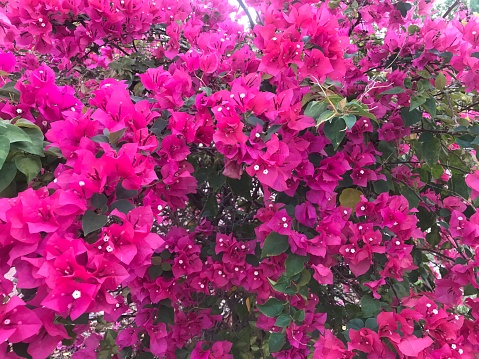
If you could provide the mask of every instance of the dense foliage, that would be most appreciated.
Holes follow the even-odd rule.
[[[435,12],[431,0],[412,0],[240,1],[237,8],[222,0],[9,0],[0,7],[0,296],[0,357],[44,359],[56,350],[73,353],[72,358],[332,358],[478,358],[479,348],[478,248],[479,244],[479,173],[475,149],[479,144],[479,20],[456,0],[442,13]],[[231,19],[247,15],[248,29]]]

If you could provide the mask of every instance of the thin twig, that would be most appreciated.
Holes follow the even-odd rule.
[[[442,17],[445,18],[450,14],[457,5],[459,5],[460,1],[461,0],[456,0],[447,10],[443,15]]]
[[[248,9],[245,4],[242,0],[238,0],[238,2],[239,4],[246,14],[249,20],[251,30],[252,29],[253,29],[255,25],[255,24],[252,17],[249,12]]]

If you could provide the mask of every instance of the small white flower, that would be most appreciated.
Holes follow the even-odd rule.
[[[258,271],[254,271],[254,275],[256,276],[260,274],[259,273]]]
[[[399,246],[400,245],[400,241],[396,241],[395,244]]]
[[[261,135],[258,133],[256,133],[255,136],[257,138],[259,138]]]
[[[363,206],[360,207],[361,211],[365,211],[366,208]]]
[[[268,174],[268,170],[266,168],[264,171],[263,169],[263,174],[267,175]]]
[[[177,262],[181,265],[184,263],[183,260],[180,260]]]
[[[16,110],[17,114],[20,114],[24,112],[20,109],[18,109]]]
[[[351,250],[351,253],[355,254],[353,253],[355,253],[355,249],[353,247]]]
[[[218,107],[217,111],[220,112],[222,111],[222,107]]]
[[[288,224],[286,223],[284,223],[283,226],[284,228],[288,228]]]
[[[435,309],[431,312],[435,315],[439,314],[438,313],[438,311],[439,310]]]
[[[461,354],[463,354],[463,349],[458,349],[458,353]]]
[[[78,185],[79,183],[79,186],[84,186],[85,184],[85,182],[83,181],[79,181]]]
[[[285,222],[287,221],[287,218],[286,217],[282,217],[282,221]]]
[[[456,349],[457,345],[456,347],[456,344],[451,344],[451,348],[454,349]]]
[[[75,299],[79,299],[81,296],[81,292],[79,290],[75,290],[72,294],[72,297]]]
[[[11,323],[10,319],[5,319],[4,322],[5,325],[9,325]]]
[[[253,167],[255,171],[258,171],[260,167],[258,166],[260,165],[256,165]]]
[[[241,97],[239,98],[244,98],[246,96],[245,93],[241,93],[239,96]]]
[[[274,37],[273,36],[272,41],[276,41],[277,39],[278,38]]]
[[[114,249],[110,246],[107,246],[106,249],[107,252],[112,252],[113,250]]]

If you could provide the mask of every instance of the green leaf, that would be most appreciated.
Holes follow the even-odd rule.
[[[136,207],[128,200],[126,199],[121,199],[112,203],[110,207],[110,211],[112,211],[115,209],[125,214],[127,214]]]
[[[358,202],[359,203],[362,192],[356,189],[351,188],[348,188],[344,189],[339,197],[339,201],[342,206],[348,208],[355,209],[355,208]]]
[[[439,73],[436,77],[435,81],[435,85],[436,89],[441,90],[445,88],[447,84],[447,80],[444,74],[443,73]]]
[[[32,141],[30,137],[22,129],[18,127],[8,123],[4,123],[5,128],[4,126],[0,127],[0,135],[4,135],[5,136],[9,139],[10,143],[19,142],[24,142],[31,143]]]
[[[266,134],[264,138],[265,141],[267,141],[271,139],[272,135],[279,131],[281,129],[282,125],[280,124],[275,124],[268,128],[268,129]]]
[[[333,118],[332,120],[324,124],[324,133],[326,137],[330,140],[332,144],[335,151],[344,138],[346,133],[347,126],[345,120],[342,118]]]
[[[254,126],[260,125],[262,128],[264,125],[264,121],[253,115],[250,115],[247,119],[247,123],[248,123]]]
[[[262,250],[261,258],[269,257],[278,255],[285,252],[289,247],[288,236],[280,234],[276,232],[271,232],[266,238]]]
[[[417,108],[422,105],[426,102],[426,98],[422,96],[413,96],[410,102],[410,111],[411,111]]]
[[[9,154],[10,148],[10,142],[8,138],[2,135],[0,135],[0,168],[2,168],[3,164],[4,164],[6,159]]]
[[[370,329],[377,332],[378,328],[377,318],[367,318],[365,322],[365,327]]]
[[[442,166],[438,164],[434,164],[431,168],[431,174],[434,179],[438,179],[439,178],[443,175],[444,171],[443,167]]]
[[[303,310],[299,310],[293,315],[293,320],[294,318],[295,322],[300,323],[304,321],[305,317],[305,311]]]
[[[5,162],[1,169],[0,170],[0,192],[3,192],[10,184],[14,179],[16,175],[17,171],[17,169],[14,163],[10,162]]]
[[[233,192],[234,193],[243,197],[247,199],[251,199],[251,177],[245,172],[244,172],[239,180],[237,179],[227,178],[227,181],[230,187]]]
[[[87,210],[83,216],[82,221],[82,229],[85,236],[103,227],[107,222],[108,217],[104,215],[100,215],[91,210]]]
[[[0,87],[0,97],[3,97],[8,99],[12,98],[14,101],[18,101],[20,98],[20,92],[13,87],[17,84],[14,81],[6,83],[1,89]]]
[[[353,127],[357,120],[356,116],[351,114],[347,114],[342,116],[345,122],[347,127],[350,129]]]
[[[107,203],[107,198],[104,194],[100,193],[96,193],[92,195],[91,200],[91,204],[97,209],[102,209]]]
[[[15,164],[18,170],[25,175],[27,179],[27,183],[29,183],[37,176],[40,171],[42,167],[41,160],[37,157],[19,157],[15,159]]]
[[[361,302],[361,309],[363,314],[366,318],[378,316],[376,315],[379,314],[381,310],[381,304],[379,300],[375,299],[368,295],[366,295],[362,297]]]
[[[425,141],[427,142],[422,143],[422,154],[425,161],[429,166],[430,167],[437,164],[438,163],[441,147],[441,142],[437,137],[433,137],[430,141]]]
[[[358,330],[364,328],[364,322],[363,320],[359,318],[356,318],[349,321],[346,326],[347,329],[351,329]]]
[[[398,2],[397,4],[396,2],[396,7],[399,12],[400,12],[402,17],[406,17],[407,16],[407,12],[412,8],[412,5],[408,3],[402,2]]]
[[[411,110],[410,108],[406,107],[401,109],[401,116],[403,120],[405,126],[409,127],[421,121],[422,117],[422,113],[418,110]]]
[[[335,116],[335,112],[330,110],[325,110],[327,111],[322,112],[318,119],[316,119],[316,125],[318,126],[322,124],[324,122],[330,120]]]
[[[271,298],[264,304],[257,304],[257,306],[258,310],[266,316],[272,318],[279,316],[282,312],[285,305],[285,303],[275,298]]]
[[[279,352],[282,348],[286,342],[285,335],[284,333],[275,333],[275,332],[270,334],[269,340],[268,342],[270,354],[271,353]]]
[[[304,268],[304,263],[308,261],[310,257],[306,256],[301,256],[294,254],[289,254],[285,262],[286,272],[287,277],[292,277],[297,274],[302,272]]]
[[[408,201],[409,203],[409,208],[417,208],[419,204],[420,201],[416,194],[413,190],[408,187],[402,190],[401,193]]]
[[[292,321],[292,319],[290,315],[286,314],[281,314],[276,320],[275,324],[273,325],[280,327],[287,327]]]
[[[206,87],[207,86],[203,87],[200,87],[200,91],[201,89],[207,96],[211,96],[212,92],[212,89],[210,87]]]
[[[409,25],[408,28],[408,32],[411,36],[412,35],[416,33],[420,32],[420,27],[416,25]]]
[[[312,101],[307,104],[307,105],[304,111],[304,115],[312,118],[316,120],[318,120],[321,114],[327,109],[327,105],[325,103],[316,101]]]
[[[118,131],[114,132],[108,134],[108,137],[110,144],[114,145],[115,144],[119,141],[124,134],[126,129],[127,128],[125,128]]]
[[[479,60],[479,52],[475,52],[471,54],[471,57],[478,58]]]
[[[405,92],[405,89],[401,87],[397,86],[382,92],[379,94],[380,96],[384,95],[393,94],[400,94]]]
[[[436,102],[433,98],[427,98],[423,106],[427,112],[431,115],[432,118],[435,118],[437,113]]]

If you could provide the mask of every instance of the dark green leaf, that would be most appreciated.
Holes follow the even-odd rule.
[[[100,215],[95,213],[94,211],[88,210],[87,210],[84,215],[82,219],[82,226],[83,232],[85,236],[101,228],[106,224],[108,217],[104,215]]]
[[[357,119],[355,115],[349,114],[347,114],[342,116],[345,122],[347,127],[350,129],[353,127],[356,122]]]
[[[10,142],[8,138],[2,135],[0,135],[0,169],[1,169],[6,160],[10,150]]]
[[[408,187],[406,188],[404,188],[401,193],[408,200],[409,204],[409,208],[417,208],[419,204],[420,200],[417,195],[413,190]]]
[[[33,141],[32,140],[27,134],[24,130],[14,125],[7,123],[3,123],[0,127],[0,135],[4,135],[5,136],[9,139],[10,143],[21,142],[25,142],[30,143]]]
[[[135,197],[138,193],[138,191],[136,190],[127,190],[122,186],[120,182],[119,182],[116,187],[116,198],[119,199],[126,199]]]
[[[425,161],[430,167],[437,164],[438,162],[441,148],[441,144],[440,140],[436,137],[433,137],[431,141],[428,141],[423,143],[422,154]]]
[[[14,163],[10,162],[5,162],[1,169],[0,170],[0,192],[3,192],[10,184],[14,179],[16,175],[17,171],[17,169]]]
[[[26,176],[28,184],[37,176],[40,171],[42,167],[41,160],[37,157],[19,157],[15,159],[15,164],[18,170]]]
[[[361,309],[364,317],[368,318],[377,316],[381,310],[381,304],[379,300],[375,299],[368,295],[366,295],[362,297],[361,302]]]
[[[112,211],[115,209],[125,214],[128,214],[131,210],[135,208],[135,207],[129,200],[125,199],[121,199],[112,203],[110,207],[110,211]]]
[[[164,119],[160,118],[156,120],[150,129],[151,132],[156,135],[160,135],[167,126],[167,122]]]
[[[478,58],[479,60],[479,52],[475,52],[471,54],[471,57]]]
[[[375,318],[367,318],[365,322],[365,327],[370,329],[374,331],[376,331],[378,330],[378,326],[377,319]]]
[[[408,3],[402,2],[398,2],[397,4],[396,2],[396,7],[399,12],[400,12],[402,17],[406,17],[407,16],[407,12],[412,8],[412,5]]]
[[[286,342],[285,335],[284,333],[271,333],[268,342],[270,354],[271,353],[279,352],[282,348]]]
[[[108,136],[102,135],[97,135],[92,137],[91,136],[91,140],[94,142],[99,143],[109,143],[109,139]]]
[[[266,238],[262,250],[261,258],[269,257],[272,256],[276,256],[280,254],[285,252],[289,247],[288,236],[280,234],[276,232],[271,232]]]
[[[251,115],[247,118],[247,122],[252,125],[255,126],[260,125],[262,128],[264,124],[264,121],[253,115]]]
[[[285,303],[275,298],[271,298],[264,304],[258,304],[257,306],[259,311],[268,317],[273,318],[278,316],[282,313]]]
[[[115,144],[119,141],[124,134],[126,129],[127,128],[125,128],[118,131],[110,133],[108,136],[110,144],[114,145]]]
[[[324,133],[326,137],[330,140],[332,144],[335,151],[344,138],[347,128],[345,120],[342,118],[333,118],[330,122],[325,122],[324,127]]]
[[[290,315],[286,314],[281,314],[276,320],[275,324],[273,325],[280,327],[287,327],[292,321],[292,319]]]
[[[305,317],[305,311],[303,310],[299,310],[294,314],[293,319],[296,321],[294,322],[300,323],[304,321]]]
[[[359,318],[356,318],[351,320],[347,323],[346,328],[349,329],[359,330],[363,328],[364,328],[364,322],[363,320]]]
[[[405,92],[405,90],[401,87],[397,86],[380,93],[379,95],[382,96],[382,95],[395,94],[400,94]]]
[[[413,96],[410,102],[410,111],[411,111],[417,108],[422,105],[426,102],[426,98],[422,96]]]
[[[244,172],[240,179],[236,179],[228,178],[227,181],[233,192],[234,193],[243,197],[247,199],[251,199],[251,177],[248,176],[246,172]]]
[[[286,272],[286,276],[291,277],[297,274],[302,272],[304,268],[304,263],[308,261],[309,257],[305,256],[301,256],[294,254],[289,254],[285,262]]]
[[[423,108],[430,114],[432,118],[435,118],[437,113],[436,102],[433,98],[427,98],[424,104],[423,103]]]
[[[304,115],[307,116],[311,117],[316,120],[318,120],[319,119],[321,114],[326,111],[327,107],[326,103],[316,101],[312,101],[307,104],[307,105],[304,111]]]
[[[107,204],[107,197],[103,194],[100,193],[96,193],[92,195],[91,199],[91,203],[95,208],[100,209]]]
[[[422,113],[418,110],[414,109],[414,111],[407,107],[401,109],[401,116],[405,126],[409,127],[421,121],[422,117]]]
[[[272,125],[267,131],[267,133],[263,140],[267,141],[270,140],[272,135],[279,131],[281,129],[282,125],[278,124],[274,124],[276,125]]]

